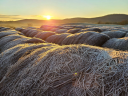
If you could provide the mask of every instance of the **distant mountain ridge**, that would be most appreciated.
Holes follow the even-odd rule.
[[[128,20],[128,15],[126,14],[108,14],[110,15],[100,16],[102,17],[88,18],[83,18],[79,17],[75,18],[69,18],[61,20],[50,20],[50,23],[51,22],[60,23],[96,23],[100,21],[101,22],[120,22],[124,20]],[[4,21],[5,24],[5,22],[8,23],[41,23],[44,22],[42,23],[49,22],[48,20],[44,20],[30,19],[22,19],[24,20],[12,21]],[[0,24],[2,22],[1,20]]]
[[[128,15],[124,14],[109,14],[111,15],[100,16],[102,17],[88,18],[74,18],[64,19],[64,21],[72,21],[76,22],[74,21],[78,22],[82,22],[95,23],[100,22],[98,21],[105,22],[120,22],[124,20],[128,20]]]

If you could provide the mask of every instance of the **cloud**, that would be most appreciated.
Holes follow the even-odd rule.
[[[0,21],[10,21],[14,20],[14,21],[22,19],[24,19],[22,16],[18,15],[6,15],[0,14]]]
[[[10,21],[15,20],[13,21],[24,19],[42,19],[42,15],[8,15],[0,14],[0,21]]]
[[[19,17],[21,15],[4,15],[0,14],[0,18],[8,18],[15,17]]]
[[[10,21],[15,20],[13,21],[24,19],[24,16],[18,15],[6,15],[0,14],[0,21]]]

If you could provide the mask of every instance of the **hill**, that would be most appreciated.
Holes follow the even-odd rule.
[[[124,14],[109,14],[111,15],[102,16],[102,17],[88,18],[73,18],[65,19],[62,21],[73,22],[83,22],[92,23],[96,23],[100,21],[103,22],[120,22],[124,20],[128,20],[128,15]]]
[[[124,20],[127,20],[128,22],[128,15],[124,14],[109,14],[111,15],[100,16],[102,17],[88,18],[83,18],[79,17],[73,18],[69,18],[61,20],[51,20],[47,21],[49,20],[44,20],[30,19],[26,19],[15,21],[3,21],[5,22],[1,21],[0,20],[0,24],[36,24],[40,25],[41,23],[41,25],[45,23],[45,24],[49,23],[48,24],[54,23],[52,24],[57,24],[72,23],[98,23],[99,21],[102,22],[113,22],[111,23],[116,22],[120,22]]]

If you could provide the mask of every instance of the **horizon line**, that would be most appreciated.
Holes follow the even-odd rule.
[[[68,19],[79,18],[90,19],[95,18],[102,17],[110,15],[128,15],[128,14],[118,13],[112,13],[114,14],[110,14],[98,16],[89,18],[87,17],[73,17],[60,19],[52,19],[48,20],[44,19],[38,19],[34,18],[36,19],[32,18],[28,19],[29,18],[24,18],[17,20],[1,20],[3,21],[0,20],[2,22],[14,21],[27,20],[42,20],[46,21],[55,20],[63,20]],[[7,14],[6,16],[8,16]],[[20,16],[22,16],[21,14]],[[13,16],[14,16],[14,15],[13,14]]]

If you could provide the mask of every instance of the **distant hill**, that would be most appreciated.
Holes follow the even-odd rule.
[[[124,14],[109,14],[111,15],[101,16],[103,17],[89,18],[74,18],[64,19],[64,21],[69,22],[83,22],[92,23],[96,23],[100,21],[103,22],[120,22],[124,20],[128,20],[128,15]]]
[[[99,21],[102,22],[120,22],[124,20],[128,20],[128,15],[124,14],[112,14],[108,15],[99,17],[91,18],[83,18],[79,17],[75,18],[69,18],[61,20],[49,20],[51,21],[44,20],[30,19],[26,19],[15,21],[6,21],[2,22],[2,20],[0,23],[50,23],[48,22],[57,23],[98,23]]]
[[[100,17],[94,18],[92,18],[92,20],[97,21],[110,22],[120,22],[124,20],[128,20],[128,15],[124,14],[111,14],[113,15],[108,15]]]

